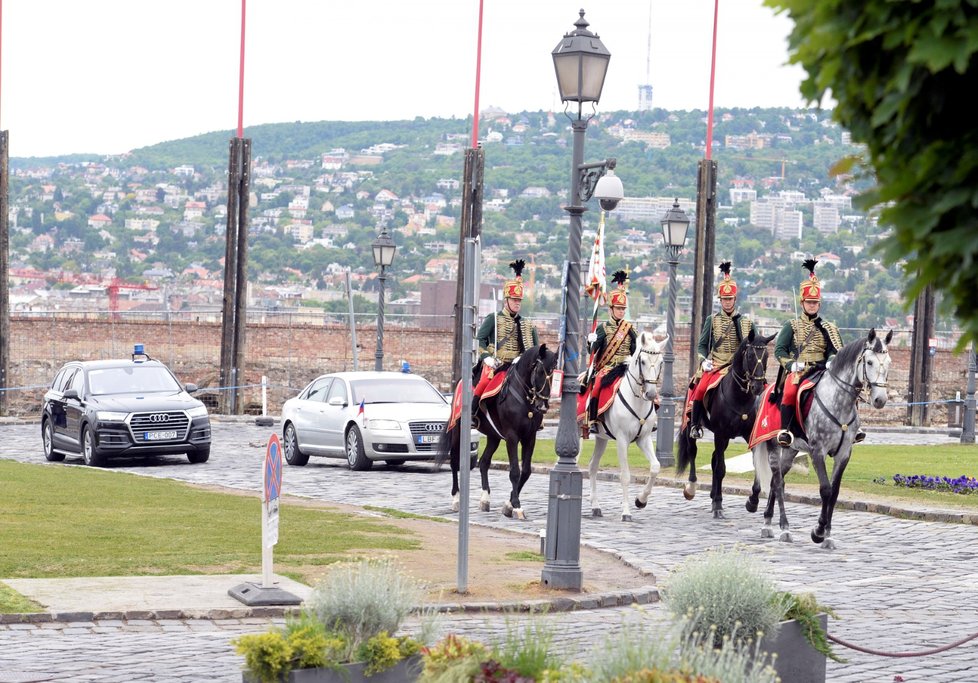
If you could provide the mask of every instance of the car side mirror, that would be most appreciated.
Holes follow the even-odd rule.
[[[184,388],[187,393],[193,393],[197,391],[198,390],[198,386],[196,384],[192,383],[188,383],[184,385]]]
[[[346,405],[346,402],[344,398],[337,396],[329,398],[328,405],[335,406],[339,406],[341,407]]]
[[[78,392],[75,388],[71,388],[66,390],[63,394],[63,399],[73,399],[78,400],[80,397]]]

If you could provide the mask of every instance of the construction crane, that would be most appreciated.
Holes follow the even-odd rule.
[[[784,158],[766,157],[743,155],[725,155],[726,158],[753,161],[771,161],[781,163],[781,172],[780,177],[783,182],[785,179],[786,164],[792,164],[797,162]]]
[[[109,300],[109,308],[112,319],[118,319],[119,289],[141,290],[155,290],[159,287],[145,284],[127,282],[117,277],[105,284]]]

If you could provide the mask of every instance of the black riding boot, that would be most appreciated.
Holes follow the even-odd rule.
[[[479,396],[473,394],[472,399],[471,410],[471,414],[473,426],[477,428],[479,424],[480,404],[481,400]]]
[[[703,430],[702,426],[705,418],[705,410],[702,401],[692,401],[691,405],[690,428],[690,437],[694,439],[699,439],[703,437]]]
[[[780,408],[781,422],[781,430],[777,436],[778,444],[783,447],[789,447],[793,441],[793,436],[791,430],[794,418],[794,406],[786,406],[782,405]]]

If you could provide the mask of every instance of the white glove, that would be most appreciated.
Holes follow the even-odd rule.
[[[491,356],[488,356],[483,359],[483,364],[489,368],[494,369],[498,366],[498,360]]]
[[[587,341],[590,345],[591,344],[595,343],[597,339],[597,334],[594,332],[589,333],[587,337]]]
[[[830,369],[832,366],[832,359],[829,359],[826,364],[826,369]]]
[[[701,363],[701,367],[703,371],[708,372],[712,371],[714,366],[710,359],[706,359]]]
[[[804,370],[804,364],[796,361],[792,363],[791,368],[791,372],[799,372]]]

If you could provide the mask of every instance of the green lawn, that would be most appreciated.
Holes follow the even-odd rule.
[[[211,573],[261,573],[261,503],[258,494],[240,495],[208,491],[178,482],[88,468],[39,465],[0,461],[0,481],[4,482],[0,522],[0,578],[47,578],[89,576],[168,575]],[[374,516],[362,516],[322,509],[285,498],[280,501],[279,541],[274,550],[276,571],[307,582],[324,565],[380,549],[395,550],[420,548],[420,541],[410,532]]]
[[[958,477],[964,475],[974,478],[978,476],[978,445],[953,445],[913,446],[861,445],[855,447],[843,478],[843,491],[854,492],[858,491],[891,498],[895,501],[912,501],[946,507],[978,508],[978,492],[971,494],[930,491],[895,486],[893,480],[894,474]],[[697,476],[700,483],[711,481],[710,470],[698,470],[705,465],[709,465],[712,452],[712,441],[701,440],[698,447],[697,460]],[[535,464],[553,464],[556,460],[553,440],[539,440],[532,459]],[[629,466],[633,475],[648,473],[648,461],[633,443],[629,448]],[[814,469],[805,477],[790,473],[786,480],[789,491],[793,486],[818,486]],[[614,442],[610,442],[601,461],[601,470],[618,470],[618,459]],[[591,439],[582,442],[582,448],[578,463],[583,470],[589,466],[595,442]],[[753,473],[735,474],[728,471],[725,483],[752,483]],[[738,440],[728,448],[727,459],[747,452],[747,446]],[[676,469],[669,467],[661,470],[660,477],[673,477]],[[502,446],[494,457],[494,461],[506,461],[505,450]],[[874,483],[878,478],[883,478],[886,484]]]

